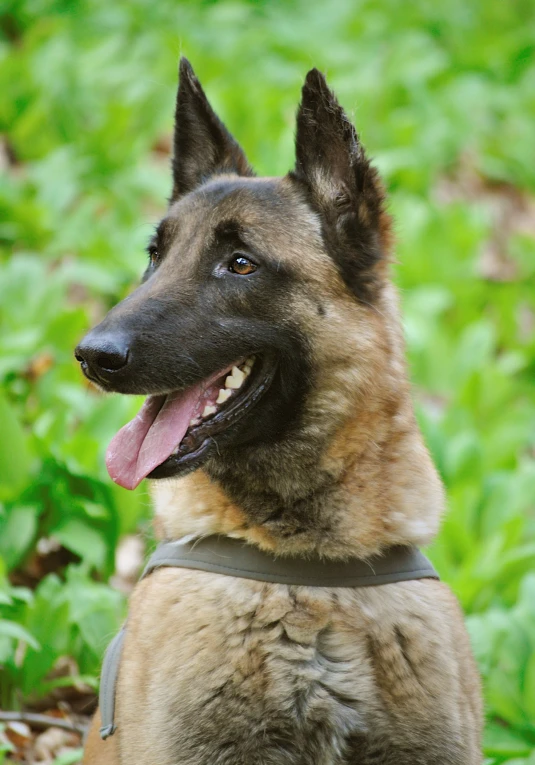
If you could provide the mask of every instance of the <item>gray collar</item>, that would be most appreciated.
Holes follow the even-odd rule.
[[[431,563],[417,548],[402,546],[389,547],[383,554],[364,559],[353,559],[338,561],[311,556],[307,557],[279,557],[247,544],[240,540],[224,536],[210,536],[205,538],[186,542],[180,541],[162,543],[151,556],[141,578],[148,576],[157,568],[166,567],[189,568],[234,577],[287,585],[321,587],[365,587],[426,578],[439,578]],[[109,645],[103,662],[99,702],[102,722],[100,733],[104,740],[117,729],[114,723],[115,689],[125,631],[125,626]]]

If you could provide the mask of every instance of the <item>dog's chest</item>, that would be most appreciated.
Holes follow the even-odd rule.
[[[426,706],[435,683],[430,677],[429,689],[420,681],[415,640],[404,627],[396,639],[383,588],[356,590],[290,587],[218,576],[206,572],[162,569],[140,584],[133,596],[119,680],[117,698],[118,733],[123,762],[133,762],[144,751],[159,765],[197,765],[216,762],[226,765],[262,763],[312,763],[316,765],[354,762],[357,750],[364,754],[378,737],[385,742],[392,731],[392,722],[404,715],[402,730],[412,730],[405,722],[415,716],[415,731],[430,714]],[[423,662],[436,661],[427,651]]]

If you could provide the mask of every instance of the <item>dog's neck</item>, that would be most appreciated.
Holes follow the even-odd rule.
[[[371,383],[351,383],[358,375],[351,346],[320,363],[325,372],[309,402],[309,415],[300,430],[280,444],[238,450],[208,464],[206,468],[179,479],[152,483],[152,491],[155,501],[157,534],[164,539],[218,533],[241,537],[267,550],[283,554],[305,554],[312,551],[328,557],[367,557],[395,544],[426,545],[436,533],[444,502],[442,486],[416,423],[403,360],[403,342],[397,321],[392,322],[382,352],[373,346],[375,374]]]
[[[328,557],[366,557],[394,544],[425,545],[435,535],[443,505],[443,492],[441,484],[409,411],[400,411],[394,419],[379,428],[374,412],[362,413],[344,426],[321,462],[303,459],[296,465],[295,450],[290,456],[299,488],[308,483],[308,494],[289,485],[277,487],[276,475],[270,474],[269,465],[259,463],[254,471],[236,465],[236,475],[225,474],[215,480],[202,470],[175,481],[154,482],[152,489],[155,501],[157,530],[161,538],[174,539],[190,534],[199,535],[218,533],[242,537],[266,549],[289,554],[315,551]],[[229,482],[233,484],[232,491],[224,488]],[[348,459],[348,442],[353,450]]]

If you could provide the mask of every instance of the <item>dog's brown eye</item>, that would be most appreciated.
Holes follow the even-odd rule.
[[[228,266],[230,271],[239,275],[248,275],[252,273],[257,270],[257,265],[247,258],[241,255],[236,255]]]
[[[158,260],[158,250],[156,246],[149,246],[148,251],[149,256],[150,266],[153,267],[157,264]]]

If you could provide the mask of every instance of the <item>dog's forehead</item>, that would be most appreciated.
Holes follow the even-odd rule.
[[[210,230],[215,231],[223,222],[231,221],[252,231],[256,228],[266,234],[269,230],[281,236],[285,231],[294,232],[299,225],[315,239],[320,233],[320,225],[317,217],[310,208],[297,188],[285,178],[243,178],[235,176],[222,176],[203,185],[171,206],[164,222],[170,234],[203,229],[208,234]]]

